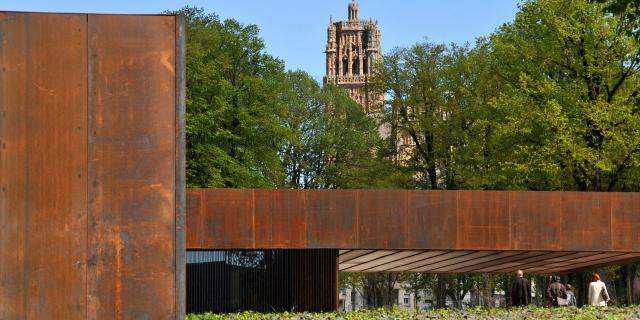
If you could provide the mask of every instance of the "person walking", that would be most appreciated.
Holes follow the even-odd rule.
[[[577,302],[573,287],[571,284],[567,284],[566,286],[567,304],[569,306],[577,306]]]
[[[547,291],[547,298],[550,304],[555,307],[560,306],[565,306],[567,297],[566,290],[565,286],[560,282],[560,277],[556,276],[552,276],[553,282],[548,286]]]
[[[531,303],[531,290],[530,283],[523,275],[523,271],[519,269],[516,273],[516,278],[512,285],[511,292],[511,296],[512,306],[525,306]]]
[[[588,297],[588,304],[594,306],[606,306],[608,301],[610,300],[606,287],[605,283],[601,281],[600,275],[596,271],[592,275],[592,281],[589,286]]]

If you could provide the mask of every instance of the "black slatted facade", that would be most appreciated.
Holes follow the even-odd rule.
[[[250,310],[264,312],[297,311],[333,311],[337,309],[338,275],[338,249],[279,249],[275,250],[233,250],[211,251],[187,251],[187,313],[201,313],[210,311],[216,313]]]

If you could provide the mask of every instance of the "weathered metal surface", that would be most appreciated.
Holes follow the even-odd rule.
[[[509,192],[510,213],[511,243],[513,249],[532,250],[543,248],[550,250],[562,250],[562,244],[562,193],[558,192]]]
[[[182,264],[178,253],[184,251],[183,228],[179,228],[184,218],[184,196],[175,188],[184,180],[181,138],[183,101],[176,98],[184,83],[176,81],[176,68],[183,68],[175,58],[178,42],[176,16],[137,16],[19,13],[0,13],[0,319],[50,319],[143,318],[156,319],[183,318]]]
[[[337,192],[330,190],[316,190],[306,192],[307,216],[307,235],[306,242],[308,247],[313,248],[331,247],[342,248],[358,247],[358,224],[357,215],[352,214],[357,210],[358,198],[357,200],[358,192],[354,190],[344,190]]]
[[[457,209],[457,193],[444,191],[409,191],[408,232],[407,246],[413,248],[448,248],[455,247],[457,243],[457,228],[458,224]],[[429,232],[425,232],[425,226],[439,226],[436,228],[430,228]]]
[[[205,248],[216,245],[219,248],[255,248],[254,227],[255,223],[254,216],[254,190],[245,189],[247,190],[228,189],[220,194],[215,194],[204,191],[201,204],[203,206],[201,220],[203,224],[201,228],[201,236],[206,235],[200,242],[200,247]],[[213,210],[214,214],[210,215],[208,210]]]
[[[621,261],[608,253],[634,260],[640,249],[640,217],[637,213],[640,207],[640,193],[519,192],[374,190],[274,190],[188,189],[189,202],[187,247],[205,249],[236,248],[242,249],[263,248],[332,248],[350,250],[340,254],[340,270],[367,271],[494,272],[511,271],[518,267],[537,272],[563,271],[574,258],[577,266],[602,261],[614,263]]]
[[[188,286],[187,307],[188,313],[219,312],[236,312],[240,310],[251,310],[264,312],[285,311],[334,311],[338,306],[337,295],[338,283],[332,280],[339,278],[335,263],[338,257],[338,250],[332,249],[282,250],[280,249],[244,251],[237,250],[219,251],[192,251],[188,253],[187,288]]]
[[[27,17],[4,13],[0,13],[0,319],[21,319],[26,317],[25,253],[26,235],[25,229],[28,210],[27,203],[27,130],[29,111],[26,107],[28,97],[27,92],[34,89],[27,85],[29,76],[26,63],[29,44],[26,37],[28,26]]]
[[[174,56],[175,62],[175,155],[176,162],[175,167],[175,247],[174,249],[176,257],[175,262],[175,292],[176,318],[181,320],[186,313],[186,188],[186,133],[185,128],[186,106],[186,21],[185,17],[180,15],[175,17],[175,52]]]
[[[407,192],[402,190],[370,190],[365,192],[359,192],[357,217],[358,225],[358,246],[364,248],[389,249],[406,247],[409,226],[407,222],[408,215],[407,212],[408,205]]]
[[[586,251],[607,250],[611,250],[611,212],[610,193],[594,193],[564,192],[562,195],[562,248],[566,250]]]
[[[188,189],[188,248],[307,248],[369,249],[520,250],[555,251],[610,251],[628,252],[640,250],[640,235],[633,230],[640,230],[640,215],[635,214],[640,208],[640,193],[519,192],[371,190],[312,190]]]
[[[259,189],[254,191],[254,215],[255,247],[260,248],[275,248],[304,247],[306,243],[306,216],[305,197],[299,197],[295,190],[273,190]]]
[[[110,318],[172,318],[176,311],[176,242],[176,198],[175,187],[176,156],[175,33],[175,16],[138,16],[88,15],[89,40],[89,89],[90,93],[89,114],[89,159],[90,163],[89,220],[88,317],[97,319]]]
[[[87,168],[86,135],[87,126],[86,105],[86,17],[75,15],[59,15],[0,13],[0,114],[0,139],[3,145],[0,151],[2,200],[0,206],[0,319],[28,318],[33,319],[82,319],[86,312],[85,298],[86,224],[86,180]]]
[[[611,242],[611,249],[616,250],[625,250],[640,251],[640,197],[633,193],[611,193]]]
[[[465,191],[458,191],[457,243],[456,248],[463,248],[491,250],[502,249],[510,249],[510,224],[508,192],[500,192]]]

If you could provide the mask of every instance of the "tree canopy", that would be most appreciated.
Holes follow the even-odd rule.
[[[177,12],[187,17],[187,185],[191,187],[372,188],[617,191],[640,191],[640,24],[638,0],[524,0],[513,21],[504,24],[491,34],[478,39],[474,45],[437,44],[426,41],[389,51],[375,67],[367,89],[385,95],[383,113],[368,114],[339,87],[320,84],[304,71],[286,71],[283,62],[267,53],[257,26],[224,19],[189,6]],[[439,304],[447,297],[457,299],[479,284],[485,289],[504,284],[501,277],[461,275],[445,276],[419,275],[406,281],[438,292]],[[400,278],[383,275],[349,278],[371,289],[376,301],[387,301],[389,288],[377,286],[381,283],[394,284]]]

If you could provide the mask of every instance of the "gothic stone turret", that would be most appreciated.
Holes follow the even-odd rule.
[[[348,5],[348,21],[330,22],[327,33],[326,60],[326,74],[324,78],[324,83],[333,83],[347,91],[351,97],[363,107],[367,113],[376,112],[382,107],[382,95],[375,96],[366,90],[366,84],[372,74],[372,69],[376,61],[381,58],[380,33],[377,21],[364,21],[359,19],[359,7],[355,0]]]

